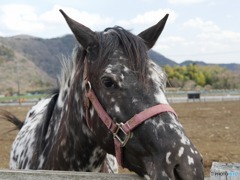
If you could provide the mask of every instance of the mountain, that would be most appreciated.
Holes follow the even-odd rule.
[[[181,66],[187,66],[191,64],[196,64],[200,66],[207,66],[208,64],[202,61],[197,61],[187,60],[179,64]]]
[[[45,71],[50,77],[55,78],[56,78],[57,74],[59,74],[61,66],[60,64],[60,60],[62,55],[66,56],[70,56],[73,48],[74,48],[75,44],[75,40],[73,36],[72,35],[68,35],[61,37],[49,39],[45,39],[23,35],[19,35],[19,36],[0,38],[0,43],[5,45],[7,47],[18,53],[23,55],[43,71]]]
[[[157,52],[152,50],[150,50],[149,53],[150,58],[156,62],[159,66],[163,66],[168,65],[173,66],[178,65],[177,63],[172,60],[169,59]]]
[[[1,43],[0,44],[0,95],[5,94],[11,95],[19,91],[22,92],[33,91],[37,89],[40,90],[40,89],[44,89],[50,86],[52,86],[53,82],[53,80],[48,74],[37,67],[33,62],[23,55],[7,47]]]
[[[59,75],[61,67],[60,61],[63,56],[67,57],[71,56],[73,48],[76,44],[76,41],[73,35],[68,35],[61,37],[46,39],[31,36],[27,35],[19,35],[11,37],[0,37],[0,94],[10,91],[16,92],[18,88],[18,84],[20,83],[21,92],[25,92],[29,90],[40,89],[46,88],[56,82],[56,77]],[[149,55],[156,63],[162,66],[167,64],[174,65],[178,65],[175,62],[154,51],[150,50]]]
[[[228,63],[230,64],[217,64],[220,66],[228,69],[234,71],[240,71],[240,64],[232,63]]]
[[[60,61],[63,57],[61,56],[70,57],[72,53],[72,51],[76,44],[76,41],[73,35],[66,35],[62,37],[47,39],[40,38],[27,35],[19,35],[11,37],[0,37],[0,95],[4,92],[11,91],[16,92],[18,88],[18,84],[20,83],[21,92],[25,92],[29,90],[43,89],[51,86],[56,82],[56,78],[60,73],[61,65]],[[161,66],[167,65],[174,66],[179,64],[157,52],[150,49],[149,55],[155,62]],[[240,70],[240,64],[218,64],[221,66],[227,68],[231,70]],[[179,65],[187,65],[193,63],[203,66],[210,65],[201,61],[195,61],[187,60]]]
[[[202,61],[195,61],[187,60],[179,64],[181,66],[186,66],[190,64],[196,64],[200,66],[210,66],[208,65],[213,66],[219,66],[227,69],[233,71],[240,71],[240,64],[233,63],[225,64],[213,64],[209,63],[209,64]]]
[[[44,39],[30,36],[26,35],[19,35],[17,36],[4,38],[0,38],[0,42],[11,49],[18,52],[18,53],[22,54],[32,61],[33,63],[52,77],[55,78],[59,73],[61,68],[60,63],[61,56],[63,55],[67,57],[71,55],[73,49],[76,43],[76,41],[73,35],[68,35],[61,37],[49,39]],[[178,65],[175,62],[154,51],[150,50],[149,55],[156,63],[162,66],[167,64],[172,65]]]

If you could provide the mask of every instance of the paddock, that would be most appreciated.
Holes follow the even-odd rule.
[[[240,145],[240,133],[239,129],[240,125],[240,113],[239,109],[240,105],[240,100],[235,101],[202,102],[196,101],[197,102],[179,103],[173,103],[171,104],[177,113],[179,117],[180,121],[183,125],[188,135],[193,142],[197,147],[203,156],[204,162],[205,172],[205,176],[210,176],[210,169],[213,161],[224,162],[239,162],[240,156],[240,151],[239,153]],[[12,143],[18,131],[13,131],[7,134],[7,131],[13,128],[12,124],[4,121],[0,121],[0,169],[7,169],[9,162],[9,155]],[[21,119],[23,120],[27,112],[31,106],[2,106],[1,108],[9,111],[17,115]],[[3,171],[0,171],[0,174],[3,174]]]

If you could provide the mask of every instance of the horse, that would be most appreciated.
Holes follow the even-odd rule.
[[[59,86],[46,97],[33,106],[28,113],[23,123],[11,113],[3,112],[1,116],[16,125],[20,130],[12,146],[10,160],[10,169],[31,169],[100,172],[117,172],[117,164],[136,173],[142,178],[157,180],[161,179],[182,180],[200,180],[204,179],[202,156],[187,136],[175,112],[169,104],[165,95],[165,89],[167,77],[163,70],[149,58],[148,52],[154,45],[162,32],[168,18],[168,13],[156,24],[136,35],[119,26],[110,27],[100,32],[96,32],[69,17],[64,11],[60,10],[77,41],[77,46],[73,51],[72,58],[63,60],[61,74],[59,78]]]

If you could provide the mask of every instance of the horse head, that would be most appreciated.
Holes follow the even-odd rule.
[[[121,152],[119,157],[117,157],[122,166],[127,168],[146,178],[155,179],[204,179],[203,169],[202,158],[199,152],[190,141],[185,132],[176,115],[169,105],[165,96],[164,91],[166,80],[166,76],[162,69],[151,60],[148,56],[148,52],[154,45],[161,33],[169,16],[167,15],[156,24],[140,33],[136,36],[120,27],[107,28],[102,32],[95,32],[67,16],[62,10],[60,10],[81,47],[82,53],[84,57],[84,61],[80,62],[83,70],[84,81],[80,84],[84,92],[81,98],[86,99],[87,104],[84,109],[86,113],[85,118],[92,138],[108,153],[118,156],[118,148]],[[147,117],[142,120],[139,114]],[[152,113],[152,109],[156,109],[156,114]],[[132,122],[138,125],[131,125]],[[150,113],[149,117],[146,113]],[[135,120],[127,121],[135,118]]]

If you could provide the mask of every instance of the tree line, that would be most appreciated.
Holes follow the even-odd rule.
[[[239,70],[238,72],[231,71],[225,68],[215,65],[203,66],[199,66],[196,64],[190,64],[186,66],[171,66],[167,65],[163,67],[168,77],[168,82],[167,86],[170,87],[179,87],[183,89],[190,90],[197,89],[195,88],[215,89],[240,89],[240,74]]]

